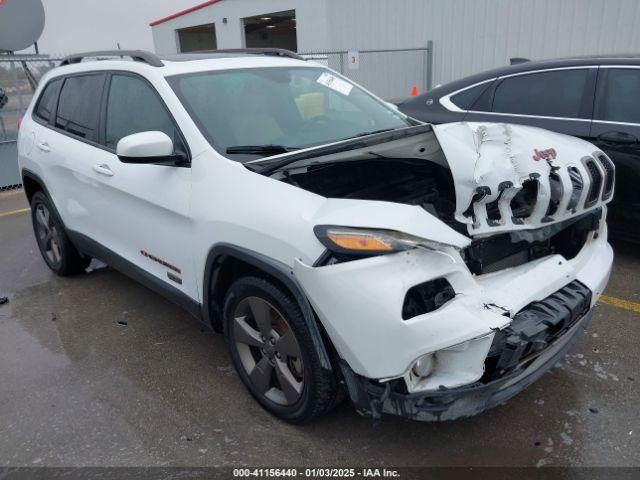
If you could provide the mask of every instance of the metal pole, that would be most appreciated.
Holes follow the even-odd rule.
[[[16,90],[20,114],[22,114],[24,110],[24,106],[21,89],[16,67],[15,66],[14,61],[10,61],[10,67],[14,84]]]
[[[433,41],[428,39],[427,43],[427,47],[425,63],[426,75],[426,92],[430,92],[433,84]]]

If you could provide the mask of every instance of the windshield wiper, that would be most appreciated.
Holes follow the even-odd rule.
[[[365,132],[355,135],[352,137],[348,137],[347,139],[351,138],[355,138],[362,137],[375,134],[391,131],[396,130],[395,128],[386,128],[384,129],[383,129],[372,131]]]
[[[280,145],[275,145],[270,144],[266,145],[241,145],[228,147],[226,150],[226,154],[247,154],[268,155],[272,155],[290,152],[298,150],[298,148],[288,147]]]

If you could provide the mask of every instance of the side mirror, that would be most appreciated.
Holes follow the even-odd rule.
[[[173,142],[168,135],[159,131],[149,131],[133,134],[122,138],[118,143],[116,149],[116,154],[122,163],[144,164],[157,164],[174,165],[185,162],[183,156],[173,154],[174,149]]]
[[[399,110],[399,106],[394,103],[387,101],[385,101],[386,105],[391,108],[397,111]]]

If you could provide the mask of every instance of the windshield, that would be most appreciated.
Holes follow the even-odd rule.
[[[174,76],[168,79],[172,87],[211,144],[222,154],[236,160],[243,160],[280,153],[295,149],[324,144],[373,132],[403,128],[410,125],[401,114],[371,96],[355,85],[322,68],[307,67],[295,68],[274,67],[204,72]]]

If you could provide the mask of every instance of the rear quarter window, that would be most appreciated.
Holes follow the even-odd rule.
[[[54,79],[46,85],[38,101],[34,113],[36,118],[46,123],[49,123],[51,115],[54,110],[59,89],[62,83],[62,79]]]
[[[488,96],[484,92],[488,92],[492,82],[490,81],[464,90],[452,96],[451,101],[459,108],[463,110],[471,110],[488,111],[490,108],[490,104],[488,100]]]

